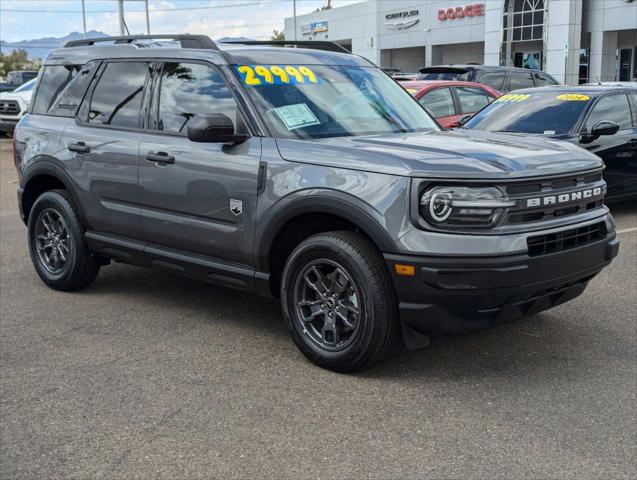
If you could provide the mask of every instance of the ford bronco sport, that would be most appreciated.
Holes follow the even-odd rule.
[[[400,334],[410,348],[425,345],[431,333],[463,334],[541,311],[579,296],[593,277],[618,253],[614,223],[603,201],[605,186],[600,158],[568,143],[536,138],[511,138],[489,132],[443,132],[411,96],[372,63],[329,42],[248,42],[219,45],[205,36],[177,35],[156,37],[119,37],[74,41],[52,52],[44,63],[30,111],[18,125],[15,135],[15,161],[20,177],[18,195],[22,218],[28,227],[28,246],[38,276],[52,288],[65,291],[86,287],[111,260],[175,272],[233,288],[279,297],[288,329],[300,350],[317,365],[342,372],[363,368],[386,356]]]

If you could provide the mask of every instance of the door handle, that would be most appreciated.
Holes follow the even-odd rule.
[[[149,152],[146,156],[146,161],[154,162],[160,165],[175,164],[175,157],[165,152],[156,152],[158,153]]]
[[[83,142],[78,142],[76,143],[71,143],[67,146],[68,150],[73,152],[80,153],[89,153],[90,151],[90,147],[88,146]]]

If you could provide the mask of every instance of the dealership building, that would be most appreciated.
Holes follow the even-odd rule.
[[[424,66],[469,63],[539,68],[549,73],[561,82],[573,85],[587,81],[637,80],[637,0],[371,0],[329,9],[285,19],[285,39],[310,41],[323,40],[335,41],[353,52],[369,59],[382,67],[398,68],[404,72],[416,72]]]

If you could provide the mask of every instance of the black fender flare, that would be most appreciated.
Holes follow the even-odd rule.
[[[79,213],[81,219],[85,226],[89,226],[84,215],[73,181],[63,168],[56,164],[56,160],[47,156],[31,159],[32,164],[24,171],[21,179],[19,188],[22,193],[20,201],[24,202],[24,193],[30,181],[39,176],[46,175],[54,178],[62,183],[71,196]],[[19,206],[24,215],[23,221],[26,225],[28,221],[27,212],[23,211],[23,203]]]
[[[257,218],[257,229],[255,237],[254,254],[258,271],[269,272],[269,254],[276,237],[289,221],[298,216],[310,213],[325,213],[339,216],[355,225],[370,238],[383,253],[396,253],[396,244],[383,225],[383,217],[368,204],[354,196],[346,193],[327,189],[309,189],[286,196]],[[265,226],[259,229],[259,224]]]

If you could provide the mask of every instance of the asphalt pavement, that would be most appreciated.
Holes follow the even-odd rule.
[[[276,301],[144,269],[117,264],[104,268],[94,285],[77,293],[61,293],[48,289],[35,274],[27,252],[26,229],[18,217],[15,192],[17,180],[11,156],[11,141],[0,140],[0,479],[116,478],[171,479],[210,478],[517,478],[637,478],[637,204],[613,207],[621,239],[620,254],[613,264],[594,279],[583,297],[525,320],[461,338],[435,338],[430,348],[414,351],[399,349],[392,359],[362,374],[344,375],[327,372],[307,362],[289,339]]]

